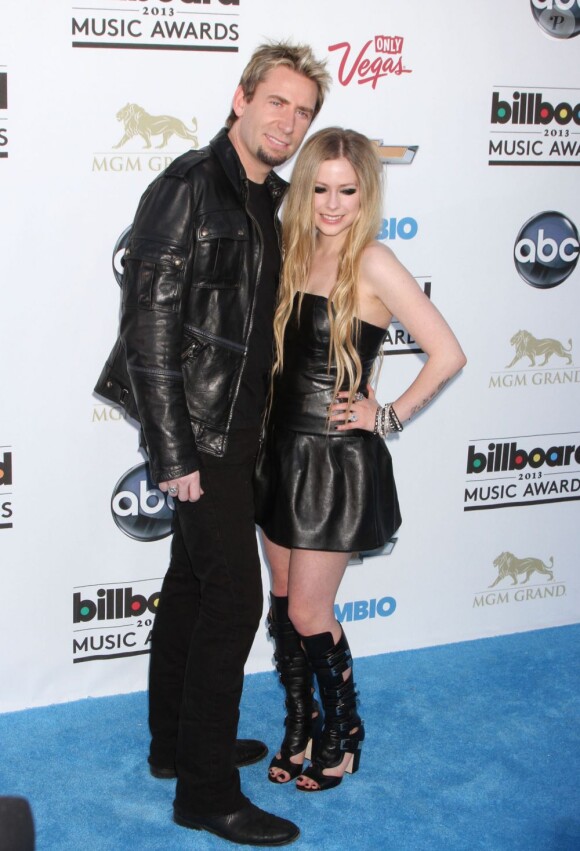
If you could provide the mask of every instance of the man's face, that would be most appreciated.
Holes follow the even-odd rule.
[[[271,70],[257,86],[252,101],[247,101],[240,86],[236,91],[232,105],[238,118],[231,129],[229,135],[249,178],[256,182],[263,182],[270,169],[285,162],[297,151],[312,120],[318,91],[315,83],[304,76],[284,66],[280,66]]]

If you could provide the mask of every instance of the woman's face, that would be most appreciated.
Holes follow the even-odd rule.
[[[314,190],[314,213],[315,225],[319,233],[327,237],[345,237],[348,230],[356,219],[360,206],[360,195],[359,184],[356,173],[350,162],[345,158],[324,161],[321,165],[318,172]]]

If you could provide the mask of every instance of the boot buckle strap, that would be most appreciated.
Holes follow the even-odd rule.
[[[353,753],[354,751],[362,749],[362,740],[357,738],[349,737],[350,738],[340,739],[340,751],[346,752]]]

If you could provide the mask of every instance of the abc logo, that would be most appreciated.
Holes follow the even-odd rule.
[[[113,272],[117,282],[121,286],[123,274],[123,258],[129,239],[132,227],[131,225],[125,229],[119,237],[114,247],[112,261]]]
[[[548,35],[560,39],[567,39],[577,36],[580,32],[580,0],[531,0],[532,13],[539,25]]]
[[[517,237],[514,250],[514,260],[518,273],[529,285],[542,289],[548,289],[557,286],[567,279],[577,265],[580,248],[577,229],[573,222],[561,213],[553,211],[549,211],[538,214],[525,223]]]
[[[115,487],[111,502],[111,511],[116,524],[127,536],[139,541],[157,541],[169,535],[171,531],[174,506],[172,498],[166,495],[151,482],[148,465],[143,463],[134,467],[122,476]]]

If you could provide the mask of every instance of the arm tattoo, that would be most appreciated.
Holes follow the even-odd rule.
[[[410,419],[427,405],[444,387],[448,383],[449,379],[444,379],[438,386],[432,394],[426,398],[412,409],[409,418]]]

